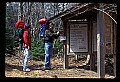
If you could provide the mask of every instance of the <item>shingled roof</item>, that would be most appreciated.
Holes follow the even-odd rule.
[[[99,5],[96,3],[81,3],[83,4],[79,4],[66,10],[65,11],[58,14],[48,19],[50,20],[50,21],[55,19],[58,18],[62,18],[60,19],[67,20],[65,19],[64,19],[67,15],[67,19],[69,19],[70,18],[78,15],[84,13],[88,11],[90,11],[94,9],[94,7],[97,7]]]

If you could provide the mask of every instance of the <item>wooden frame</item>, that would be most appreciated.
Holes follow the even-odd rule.
[[[97,51],[97,22],[93,21],[92,24],[93,24],[92,27],[92,53],[98,52]],[[95,26],[96,26],[96,27],[95,28]],[[95,43],[95,41],[96,41],[96,42]],[[96,47],[96,48],[95,49],[95,47]]]

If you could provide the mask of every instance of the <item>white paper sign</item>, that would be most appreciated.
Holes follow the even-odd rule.
[[[88,34],[87,29],[88,25],[86,24],[70,24],[70,52],[88,52]]]

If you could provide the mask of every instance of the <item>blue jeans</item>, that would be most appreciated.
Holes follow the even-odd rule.
[[[46,41],[44,45],[45,55],[45,59],[44,66],[47,67],[52,67],[50,65],[50,61],[53,51],[53,43],[49,42],[46,43]]]
[[[23,70],[27,69],[28,67],[28,60],[30,57],[30,51],[26,48],[24,49],[23,60]]]

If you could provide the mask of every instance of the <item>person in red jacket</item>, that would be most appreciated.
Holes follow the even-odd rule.
[[[30,71],[30,69],[28,65],[28,59],[30,58],[30,54],[31,42],[31,34],[30,36],[31,25],[25,25],[24,30],[23,36],[24,44],[24,49],[23,62],[23,71]]]

